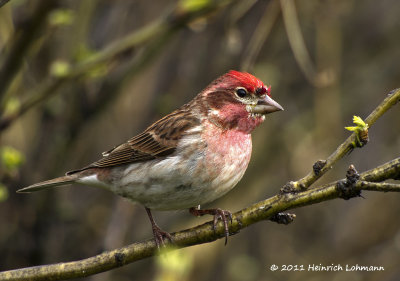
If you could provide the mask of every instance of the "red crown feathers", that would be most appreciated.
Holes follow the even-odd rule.
[[[230,78],[237,82],[237,84],[242,86],[246,88],[249,92],[256,92],[256,94],[261,95],[266,94],[270,97],[271,91],[271,87],[270,85],[267,89],[264,85],[263,82],[254,76],[246,72],[241,72],[233,70],[230,70],[226,75]]]

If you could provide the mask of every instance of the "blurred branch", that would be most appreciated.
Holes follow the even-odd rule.
[[[314,166],[322,165],[318,169],[314,169],[307,175],[301,179],[297,181],[288,183],[289,189],[293,188],[297,190],[306,189],[333,167],[334,164],[341,159],[346,155],[352,151],[354,147],[353,145],[357,140],[357,133],[355,132],[344,141],[327,159],[322,161],[318,161]],[[400,101],[400,88],[391,91],[388,95],[373,111],[364,121],[370,127],[386,112],[393,106]]]
[[[31,16],[21,27],[17,29],[14,35],[10,40],[8,44],[2,51],[0,62],[0,104],[4,104],[4,99],[2,98],[5,94],[11,83],[21,67],[27,53],[37,37],[38,33],[46,22],[48,14],[56,4],[56,1],[48,0],[41,1],[38,1],[36,6]],[[4,5],[7,1],[3,1],[0,6]]]
[[[245,14],[249,12],[249,10],[259,1],[257,0],[249,0],[245,1],[237,1],[237,2],[232,8],[230,15],[229,25],[233,25],[234,24],[242,18]]]
[[[0,0],[0,8],[9,2],[11,0]]]
[[[263,16],[257,26],[249,43],[246,51],[244,52],[246,55],[242,63],[241,69],[245,71],[250,71],[251,67],[252,68],[261,49],[268,37],[277,18],[279,14],[279,5],[277,1],[271,1],[267,6]]]
[[[21,67],[23,61],[24,61],[26,53],[27,53],[37,37],[37,34],[46,22],[48,14],[56,4],[55,1],[49,0],[42,0],[44,1],[39,1],[32,13],[31,18],[27,20],[21,27],[17,29],[14,35],[10,40],[8,44],[2,51],[2,55],[3,59],[0,60],[0,104],[4,104],[3,96],[7,91],[8,88]],[[8,1],[3,2],[0,7]]]
[[[294,55],[295,59],[306,78],[312,85],[317,86],[321,86],[322,81],[316,71],[307,49],[300,27],[299,21],[297,16],[296,9],[295,5],[293,0],[280,0],[283,18],[289,42]]]
[[[83,75],[96,67],[113,59],[118,55],[132,49],[143,46],[154,40],[167,34],[176,32],[193,20],[206,16],[222,8],[234,0],[229,0],[219,1],[218,0],[202,2],[197,5],[184,4],[192,1],[183,1],[171,11],[160,17],[152,23],[142,28],[111,44],[107,47],[83,61],[71,67],[61,75],[56,77],[51,77],[46,80],[39,86],[28,94],[28,99],[23,102],[18,110],[8,115],[0,117],[0,132],[5,129],[13,122],[29,110],[58,92],[56,91],[67,82]]]
[[[324,186],[297,193],[288,193],[276,195],[233,214],[233,220],[229,229],[230,233],[236,234],[242,229],[263,220],[274,219],[276,215],[286,210],[292,209],[338,198],[348,199],[352,197],[360,196],[360,190],[367,190],[387,192],[392,191],[400,192],[400,184],[376,183],[366,181],[393,179],[400,180],[400,157],[375,168],[356,176],[361,180],[354,183],[349,183],[350,179],[340,180]],[[89,276],[98,273],[122,266],[157,254],[157,247],[153,239],[105,252],[96,256],[77,261],[32,267],[0,272],[0,279],[5,281],[16,280],[59,280]],[[224,237],[224,228],[221,222],[214,232],[213,227],[213,222],[210,221],[196,227],[171,234],[174,242],[172,246],[176,249],[211,242]],[[289,223],[295,216],[289,215]]]
[[[284,192],[250,206],[233,214],[233,220],[228,231],[234,235],[244,228],[263,220],[270,220],[282,223],[290,223],[296,216],[281,213],[287,210],[310,205],[337,198],[349,199],[360,196],[362,190],[386,192],[393,191],[400,192],[400,184],[388,183],[379,183],[388,179],[400,180],[400,157],[363,173],[358,174],[353,165],[350,166],[345,178],[326,185],[298,192]],[[126,264],[152,256],[158,253],[157,247],[153,239],[142,242],[138,242],[122,248],[106,252],[93,257],[77,261],[32,267],[0,272],[0,280],[60,280],[88,276],[122,266]],[[176,248],[181,248],[211,242],[224,237],[224,227],[220,221],[215,232],[211,221],[198,226],[171,234]],[[310,184],[324,174],[337,160],[350,151],[356,138],[354,134],[339,147],[336,152],[327,160],[327,164],[320,169],[318,175],[310,178],[305,183]],[[400,99],[400,88],[391,92],[387,98],[373,111],[366,121],[370,126]]]

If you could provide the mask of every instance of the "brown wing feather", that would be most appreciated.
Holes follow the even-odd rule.
[[[179,140],[185,133],[189,129],[200,124],[200,121],[186,110],[179,109],[161,119],[149,127],[142,133],[132,138],[126,142],[104,153],[103,154],[103,158],[82,169],[69,172],[66,174],[68,175],[91,168],[103,168],[116,166],[155,159],[159,157],[164,157],[172,154],[175,150]]]

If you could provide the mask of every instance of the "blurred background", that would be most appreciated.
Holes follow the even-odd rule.
[[[287,181],[298,179],[308,173],[316,160],[325,159],[351,133],[343,129],[351,124],[353,114],[365,118],[385,97],[389,91],[400,86],[400,1],[351,0],[213,1],[209,0],[159,1],[86,0],[78,1],[34,1],[13,0],[0,2],[0,193],[0,270],[81,259],[152,237],[151,228],[144,208],[103,190],[75,185],[31,194],[15,194],[18,188],[63,174],[99,159],[101,153],[137,134],[154,121],[190,100],[212,80],[231,69],[248,71],[272,86],[272,96],[286,111],[268,116],[266,122],[253,133],[253,153],[250,165],[242,181],[226,196],[206,207],[217,207],[234,211],[276,194]],[[231,237],[226,247],[222,240],[177,251],[168,259],[156,257],[143,260],[84,280],[227,280],[240,281],[263,280],[400,280],[400,195],[393,193],[363,192],[363,198],[330,201],[293,210],[297,217],[292,224],[285,226],[267,221],[256,224]],[[400,156],[400,107],[396,106],[370,129],[370,142],[365,148],[355,150],[330,171],[318,184],[342,178],[351,163],[361,172]],[[271,264],[281,265],[338,264],[383,266],[385,270],[380,272],[271,272]],[[197,225],[212,218],[195,218],[186,211],[153,212],[160,227],[171,232]]]

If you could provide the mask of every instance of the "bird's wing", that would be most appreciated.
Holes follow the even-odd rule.
[[[187,111],[185,110],[178,110],[161,119],[149,127],[142,133],[132,138],[126,142],[108,151],[103,153],[103,158],[79,170],[75,170],[67,173],[69,175],[92,168],[104,168],[145,161],[167,156],[171,154],[175,151],[181,137],[184,136],[187,131],[200,124],[200,121]]]

